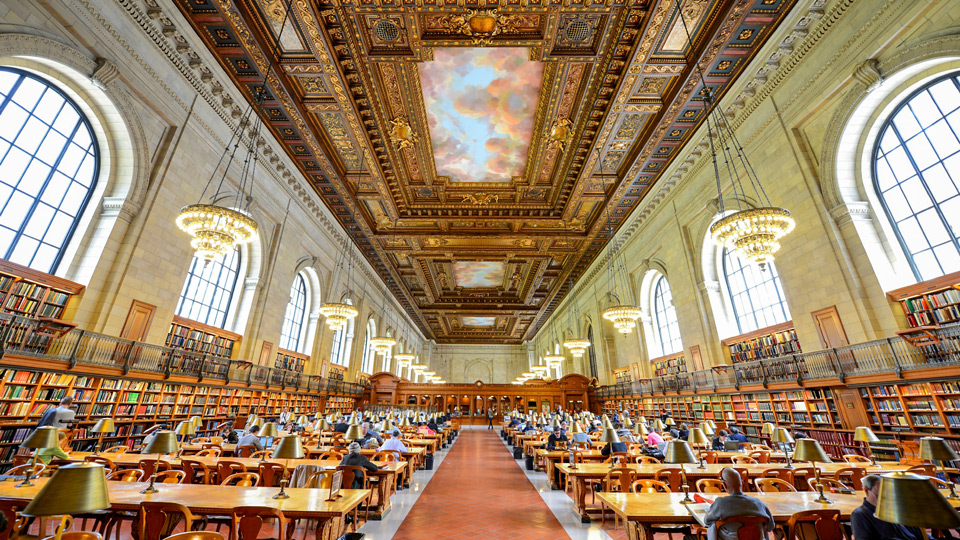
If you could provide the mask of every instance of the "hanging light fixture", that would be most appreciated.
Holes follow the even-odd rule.
[[[755,263],[763,270],[780,248],[780,240],[795,228],[795,222],[788,210],[772,204],[733,129],[722,115],[712,108],[714,98],[712,89],[707,86],[700,64],[695,62],[703,89],[707,131],[718,194],[718,201],[721,218],[710,227],[710,236],[715,243],[733,251],[742,259]],[[724,203],[721,178],[721,171],[717,158],[718,147],[723,156],[725,172],[729,177],[737,209],[728,215]],[[743,201],[747,200],[748,190],[760,206],[752,208],[743,208]],[[684,18],[681,13],[680,18],[683,24],[689,47],[693,50],[692,39]],[[675,9],[680,13],[680,1]]]
[[[544,369],[545,372],[549,372],[549,370],[560,366],[565,359],[565,355],[554,353],[549,353],[543,356],[543,360],[545,364]],[[552,330],[553,336],[553,343],[557,344],[556,325],[554,325]]]
[[[568,308],[568,319],[574,319],[570,322],[570,327],[576,329],[574,337],[563,341],[563,346],[568,349],[575,359],[582,358],[590,344],[589,340],[579,337],[581,336],[579,323],[580,319],[579,307],[576,300],[574,284],[572,279],[569,280],[570,294],[570,301],[572,305],[572,310]]]
[[[390,337],[376,337],[370,339],[370,344],[378,354],[382,355],[386,355],[392,348],[396,344],[396,340]]]

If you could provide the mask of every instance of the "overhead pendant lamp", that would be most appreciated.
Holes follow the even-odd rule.
[[[581,337],[579,305],[576,300],[574,284],[572,279],[569,280],[570,300],[570,307],[568,307],[568,323],[572,331],[575,331],[574,335],[569,339],[564,340],[562,344],[565,348],[569,350],[572,356],[576,359],[582,358],[590,344],[589,340]]]
[[[636,326],[636,322],[643,314],[642,310],[633,302],[633,289],[630,285],[621,249],[615,238],[615,233],[610,218],[608,209],[607,214],[608,223],[606,227],[610,252],[608,268],[609,273],[607,299],[608,306],[601,314],[603,318],[613,323],[618,332],[624,335],[630,334]],[[604,176],[604,161],[598,150],[598,158],[600,162],[601,176]],[[624,294],[622,298],[618,290]]]

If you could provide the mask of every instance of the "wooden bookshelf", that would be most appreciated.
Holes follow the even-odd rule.
[[[344,380],[346,369],[344,366],[342,366],[328,362],[326,364],[326,372],[322,375],[330,380],[337,380],[341,381]]]
[[[283,369],[302,373],[310,357],[307,355],[279,348],[274,363],[274,367],[278,369]]]
[[[736,336],[723,340],[722,344],[729,349],[731,362],[735,364],[744,362],[748,362],[790,354],[798,354],[802,352],[792,321],[788,321],[781,324],[760,329],[756,331]]]
[[[36,318],[61,319],[72,297],[83,291],[85,286],[2,259],[0,259],[0,305],[4,312],[24,316]]]
[[[352,412],[356,405],[356,401],[352,398],[342,397],[329,397],[326,402],[325,407],[325,414],[332,414],[336,413],[341,414],[348,414]]]
[[[236,345],[241,339],[240,335],[212,326],[178,316],[174,316],[164,344],[169,347],[198,352],[227,359],[231,358]]]
[[[629,367],[622,368],[613,370],[614,379],[616,383],[620,383],[631,382],[632,378]]]
[[[938,326],[960,322],[960,271],[930,280],[887,292],[887,296],[892,300],[899,303],[905,314],[909,327],[914,328],[926,326]]]
[[[658,377],[682,373],[687,371],[686,361],[683,352],[671,354],[650,360],[654,369],[654,375]]]

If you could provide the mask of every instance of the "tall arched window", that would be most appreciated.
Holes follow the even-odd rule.
[[[90,123],[75,103],[58,89],[33,74],[13,68],[0,68],[0,257],[45,272],[52,272],[60,261],[63,250],[74,233],[77,223],[89,200],[98,176],[99,151]]]
[[[207,262],[194,257],[178,303],[176,315],[206,324],[223,328],[225,324],[239,273],[241,258],[238,248],[218,260]]]
[[[363,348],[363,357],[361,365],[361,371],[368,374],[372,374],[373,369],[376,356],[376,352],[370,343],[370,340],[376,336],[376,331],[375,322],[372,318],[368,320],[368,322],[365,333]]]
[[[592,378],[598,378],[597,360],[596,358],[593,329],[592,331],[592,325],[588,327],[587,334],[588,341],[590,342],[587,353],[588,354],[590,374]]]
[[[330,358],[332,363],[343,366],[349,366],[349,351],[353,336],[354,319],[350,319],[345,325],[335,331],[332,346]],[[350,303],[349,299],[345,302]]]
[[[761,271],[756,265],[745,263],[724,247],[722,258],[723,271],[738,329],[741,334],[788,321],[791,317],[785,300],[776,266],[773,262],[768,263],[765,270]]]
[[[295,278],[290,291],[290,298],[286,307],[279,344],[280,348],[298,352],[304,352],[302,345],[305,341],[302,334],[305,323],[307,299],[307,288],[306,283],[302,275],[298,273]]]
[[[672,293],[666,278],[661,274],[655,283],[653,300],[655,329],[660,347],[660,352],[662,356],[673,354],[681,352],[683,348],[676,311],[672,301]]]
[[[884,209],[917,279],[922,281],[960,270],[960,111],[960,71],[936,80],[914,92],[899,105],[881,129],[874,151],[874,185]]]

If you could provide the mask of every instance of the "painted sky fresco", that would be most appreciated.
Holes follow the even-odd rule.
[[[495,322],[495,317],[461,317],[463,324],[467,326],[493,326]]]
[[[503,280],[505,271],[505,263],[501,262],[485,261],[473,261],[469,262],[457,262],[453,264],[453,269],[456,285],[466,288],[490,288],[500,286]]]
[[[420,65],[421,81],[438,176],[449,176],[451,181],[468,182],[509,182],[511,177],[523,174],[533,130],[534,118],[543,76],[543,63],[528,61],[528,50],[524,48],[468,47],[464,48],[438,48],[434,50],[434,60]]]

